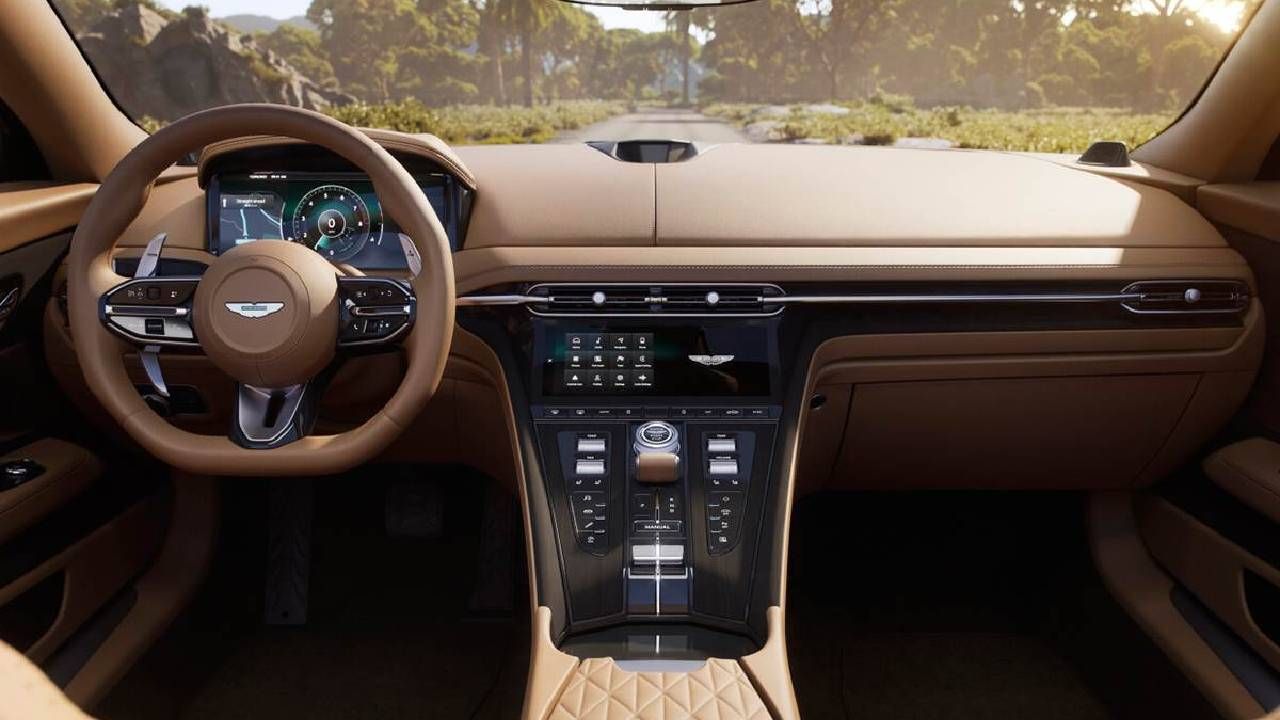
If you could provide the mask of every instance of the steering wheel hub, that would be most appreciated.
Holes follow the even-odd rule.
[[[243,384],[276,389],[301,383],[313,378],[331,361],[336,344],[339,312],[336,274],[332,265],[313,251],[293,242],[255,242],[238,247],[215,260],[202,278],[196,292],[193,311],[196,334],[208,357],[223,371]]]

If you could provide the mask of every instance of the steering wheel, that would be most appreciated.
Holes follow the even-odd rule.
[[[225,106],[193,114],[159,130],[125,156],[102,183],[76,228],[68,260],[68,303],[71,331],[82,371],[91,391],[134,440],[163,462],[189,473],[222,475],[291,475],[336,473],[366,461],[388,446],[417,415],[438,386],[448,355],[454,320],[454,279],[448,237],[421,189],[396,159],[360,131],[318,113],[284,106],[254,104]],[[410,283],[391,278],[343,277],[321,255],[298,243],[275,241],[247,243],[214,258],[202,276],[125,279],[114,271],[111,252],[118,238],[141,211],[157,177],[186,153],[218,141],[261,135],[291,138],[321,146],[348,160],[368,175],[381,204],[414,242],[423,267]],[[124,355],[158,343],[199,347],[215,365],[237,382],[236,413],[226,436],[196,434],[175,427],[154,412],[136,390],[125,369]],[[373,344],[402,344],[407,360],[405,375],[386,405],[361,426],[335,435],[309,435],[319,389],[314,385],[341,346]]]

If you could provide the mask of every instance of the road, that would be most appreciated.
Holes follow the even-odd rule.
[[[622,115],[572,131],[567,131],[556,138],[554,142],[575,143],[596,140],[661,139],[679,140],[705,143],[747,142],[746,137],[730,125],[691,110],[663,108],[641,108],[637,112]]]

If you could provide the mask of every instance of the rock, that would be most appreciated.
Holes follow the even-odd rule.
[[[811,137],[807,138],[799,138],[792,141],[793,144],[806,145],[826,145],[831,144],[829,141],[823,138],[818,138]]]
[[[952,141],[940,138],[926,138],[907,137],[903,138],[899,138],[893,142],[893,146],[897,147],[921,149],[948,149],[952,148],[954,144]]]
[[[806,113],[813,114],[840,115],[844,115],[850,112],[849,108],[831,104],[809,104],[801,107],[801,110]]]
[[[861,133],[855,132],[841,138],[840,144],[847,145],[865,145],[865,136]]]
[[[170,20],[142,5],[125,5],[80,36],[81,45],[111,92],[131,116],[170,121],[204,108],[236,103],[267,102],[319,110],[354,102],[353,97],[324,88],[305,76],[275,54],[257,46],[252,36],[213,21],[202,8],[189,8]]]
[[[783,139],[781,129],[783,123],[776,121],[758,121],[746,125],[743,130],[748,139],[752,142],[762,143],[763,142],[775,142]]]
[[[791,114],[791,110],[788,106],[778,105],[761,106],[752,111],[752,117],[769,118],[776,118],[780,117],[785,118]]]

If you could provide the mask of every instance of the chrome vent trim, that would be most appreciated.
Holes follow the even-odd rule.
[[[1249,288],[1244,282],[1233,280],[1161,280],[1135,282],[1126,287],[1122,293],[1128,297],[1122,303],[1126,310],[1138,314],[1237,314],[1247,310],[1250,300]]]
[[[638,316],[686,317],[691,316],[742,317],[763,317],[780,313],[783,308],[772,301],[785,295],[779,286],[768,284],[727,283],[547,283],[531,286],[524,296],[536,301],[527,303],[532,314],[548,316],[574,316],[583,315],[613,317]]]

